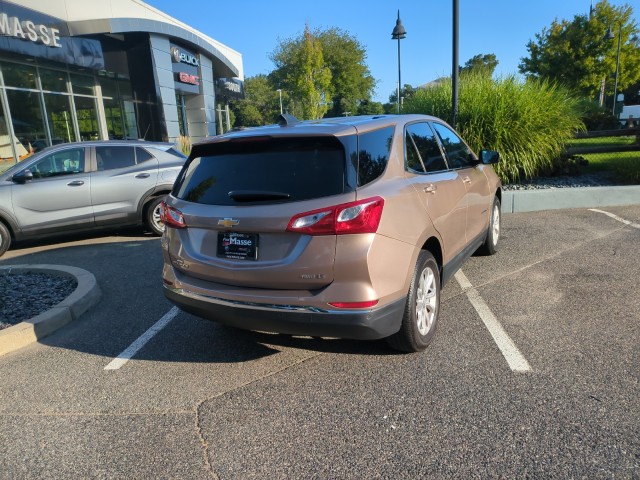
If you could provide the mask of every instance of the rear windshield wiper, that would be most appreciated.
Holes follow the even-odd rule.
[[[287,193],[271,191],[251,190],[236,190],[228,192],[228,196],[234,200],[240,202],[262,201],[269,200],[275,200],[290,199],[291,195]]]

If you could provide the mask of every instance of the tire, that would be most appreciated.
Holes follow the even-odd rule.
[[[388,344],[394,349],[406,352],[419,352],[425,350],[434,337],[437,325],[439,313],[441,284],[439,270],[436,260],[430,252],[424,250],[419,255],[410,287],[400,330],[395,334],[386,339]]]
[[[149,201],[145,209],[145,223],[148,228],[154,235],[161,236],[164,232],[165,226],[160,220],[160,205],[165,197],[161,196],[162,197],[157,197]]]
[[[5,224],[0,221],[0,257],[8,250],[11,243],[11,235],[8,229]]]
[[[498,250],[498,246],[500,238],[501,220],[501,205],[500,200],[496,197],[494,197],[487,234],[484,242],[478,249],[476,253],[482,255],[494,255]]]

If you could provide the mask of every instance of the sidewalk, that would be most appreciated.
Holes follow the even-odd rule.
[[[502,213],[510,213],[527,212],[560,209],[608,207],[640,204],[640,185],[628,186],[583,187],[577,188],[552,188],[533,190],[504,191],[502,198]]]

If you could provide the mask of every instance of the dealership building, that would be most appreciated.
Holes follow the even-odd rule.
[[[182,134],[196,140],[228,130],[228,100],[244,96],[242,57],[240,53],[139,0],[0,0],[0,160],[14,161],[52,144],[98,139],[143,139],[161,141],[173,141]]]

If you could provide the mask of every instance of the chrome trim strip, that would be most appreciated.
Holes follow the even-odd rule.
[[[176,294],[197,300],[203,301],[224,306],[240,308],[255,309],[269,311],[285,311],[303,313],[337,314],[338,315],[354,313],[360,314],[368,314],[374,310],[332,310],[324,309],[313,306],[285,305],[275,304],[262,304],[258,303],[224,299],[217,297],[195,293],[178,288],[172,288],[163,284],[164,288],[171,291]]]

